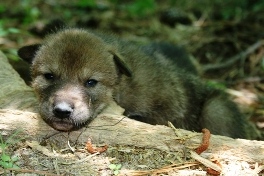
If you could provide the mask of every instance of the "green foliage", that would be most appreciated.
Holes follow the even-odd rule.
[[[1,5],[0,6],[0,13],[3,13],[5,10],[5,6]]]
[[[154,13],[154,12],[156,9],[156,5],[155,0],[135,0],[134,2],[130,4],[125,6],[125,8],[130,15],[132,16],[141,17]]]
[[[118,175],[122,166],[121,164],[110,164],[108,167],[113,171],[114,175]]]
[[[15,28],[6,28],[8,29],[1,28],[1,25],[0,28],[0,37],[3,37],[8,35],[12,33],[19,33],[20,32],[19,29]]]
[[[245,18],[249,13],[262,11],[264,8],[264,1],[238,0],[234,0],[230,1],[226,0],[198,0],[166,0],[162,1],[148,0],[129,0],[125,1],[119,0],[107,0],[103,1],[97,0],[77,0],[72,2],[64,1],[66,2],[54,1],[51,6],[54,7],[54,12],[58,12],[62,17],[60,18],[72,19],[72,17],[79,13],[83,10],[82,8],[100,8],[102,4],[109,8],[114,7],[121,10],[128,16],[137,18],[149,16],[154,14],[158,9],[160,4],[165,7],[165,3],[167,7],[174,7],[182,9],[184,11],[194,11],[201,14],[206,16],[207,18],[229,20],[239,20]],[[23,24],[28,24],[37,21],[45,12],[41,12],[42,6],[45,6],[43,2],[39,0],[31,1],[33,0],[21,0],[19,1],[14,1],[14,7],[9,8],[12,2],[6,3],[0,2],[0,14],[9,14],[16,15],[18,20],[22,19]],[[70,7],[77,7],[76,6],[81,8],[74,10]]]
[[[19,168],[15,163],[18,159],[18,157],[11,157],[10,155],[6,154],[6,151],[9,146],[18,142],[21,139],[15,139],[15,138],[20,131],[18,130],[12,134],[6,141],[4,141],[2,135],[0,135],[0,148],[2,152],[0,156],[0,166],[5,169],[10,168],[17,168],[15,169]]]
[[[264,1],[262,0],[263,1],[258,1],[253,4],[252,7],[252,11],[255,12],[263,11],[264,7]]]
[[[36,21],[39,17],[41,13],[39,8],[37,6],[38,1],[24,0],[19,0],[21,1],[7,2],[1,2],[0,0],[0,13],[2,16],[1,20],[5,19],[10,20],[6,22],[9,23],[11,19],[11,21],[18,21],[21,23],[22,20],[23,24],[28,24]],[[14,18],[12,18],[8,17],[10,16]]]
[[[85,8],[83,7],[89,7],[94,8],[96,5],[96,0],[78,0],[76,3],[77,6]]]
[[[217,0],[215,5],[215,9],[217,9],[217,7],[220,7],[218,11],[218,12],[222,17],[225,20],[239,20],[244,18],[251,12],[257,12],[264,9],[264,1],[259,1],[253,2],[249,0],[239,0],[227,1]]]
[[[17,54],[17,49],[9,48],[4,50],[3,51],[7,57],[9,59],[15,61],[19,61],[20,59]]]
[[[20,30],[16,28],[11,27],[7,28],[5,26],[6,22],[7,23],[9,22],[5,20],[0,20],[0,37],[4,37],[8,38],[11,34],[15,34],[20,33]],[[12,48],[10,48],[6,50],[5,53],[8,57],[9,58],[14,60],[18,60],[19,58],[17,56],[17,50]]]
[[[247,2],[248,0],[236,0],[232,1],[227,1],[223,3],[223,1],[218,1],[216,5],[218,4],[222,6],[222,8],[220,12],[220,14],[222,17],[222,18],[226,20],[231,19],[239,19],[244,17],[245,16],[245,12],[248,2]],[[215,8],[217,8],[216,6]]]
[[[29,0],[21,0],[20,4],[22,9],[23,9],[24,15],[25,13],[23,21],[26,25],[27,24],[31,23],[37,20],[41,13],[39,9],[36,5],[32,4],[33,1]]]
[[[206,14],[208,18],[224,20],[239,20],[244,18],[252,11],[256,12],[260,11],[264,9],[264,1],[257,1],[253,2],[250,0],[234,0],[230,1],[226,0],[198,0],[200,1],[194,0],[188,0],[190,1],[182,0],[170,0],[171,6],[174,6],[179,7],[186,10],[191,10],[199,11],[203,14]]]
[[[14,164],[18,159],[18,157],[10,157],[9,155],[3,154],[2,153],[0,160],[1,158],[0,162],[0,166],[1,166],[6,169],[7,168],[14,168],[19,169],[19,167],[15,164]]]
[[[227,88],[225,84],[210,80],[209,80],[206,82],[207,86],[218,89],[225,90]]]
[[[261,67],[263,71],[264,69],[264,56],[261,60]]]
[[[9,28],[5,28],[4,24],[8,22],[4,20],[0,20],[0,37],[4,37],[10,34],[14,33],[18,33],[21,31],[19,29],[11,27]]]
[[[122,10],[130,16],[133,17],[143,17],[150,14],[154,13],[154,12],[156,9],[156,4],[155,0],[136,0],[128,2],[120,0],[110,0],[108,1],[112,6],[121,7]],[[79,7],[86,8],[84,7],[94,8],[98,7],[98,2],[95,0],[78,0],[75,4]]]

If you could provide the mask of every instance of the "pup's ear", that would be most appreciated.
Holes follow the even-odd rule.
[[[132,72],[131,71],[127,66],[122,58],[123,57],[119,54],[112,52],[110,53],[112,53],[114,57],[113,58],[116,65],[120,72],[121,73],[129,77],[133,76],[132,75]]]
[[[25,46],[23,47],[18,50],[18,56],[25,61],[31,64],[36,53],[40,47],[42,45],[38,44],[33,44],[35,45],[31,45]]]

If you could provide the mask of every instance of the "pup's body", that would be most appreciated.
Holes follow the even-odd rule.
[[[75,29],[68,29],[47,37],[42,45],[31,46],[25,47],[19,50],[19,55],[23,58],[27,60],[33,59],[32,66],[33,87],[39,97],[40,103],[40,113],[44,120],[54,128],[58,130],[69,131],[77,129],[85,125],[106,107],[114,100],[118,104],[125,109],[125,115],[132,118],[145,122],[153,124],[166,124],[170,120],[176,127],[190,130],[201,131],[202,128],[208,128],[212,133],[234,137],[245,137],[243,124],[244,120],[234,104],[228,100],[225,95],[214,89],[209,88],[202,84],[198,78],[190,74],[188,74],[177,66],[170,60],[160,54],[155,55],[155,59],[152,58],[155,54],[148,54],[136,46],[110,38],[106,38],[83,30]]]

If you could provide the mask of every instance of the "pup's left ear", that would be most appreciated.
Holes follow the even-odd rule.
[[[31,64],[34,58],[36,53],[39,49],[41,45],[39,44],[33,44],[35,45],[31,45],[25,46],[23,47],[18,50],[18,56],[25,61]]]
[[[121,73],[129,77],[133,76],[132,75],[132,72],[131,71],[127,66],[122,58],[123,57],[119,54],[114,52],[110,52],[112,53],[114,57],[113,58],[116,65],[120,72]]]

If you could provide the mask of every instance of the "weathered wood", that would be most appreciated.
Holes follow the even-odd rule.
[[[192,149],[198,146],[201,142],[201,134],[195,133],[180,129],[176,132],[181,135],[177,137],[172,129],[168,127],[159,125],[151,125],[135,121],[128,118],[125,118],[117,124],[116,123],[123,118],[121,117],[123,116],[102,114],[93,121],[85,131],[82,130],[70,133],[70,139],[74,142],[82,131],[82,133],[77,142],[85,143],[90,136],[96,143],[101,142],[111,145],[118,145],[135,146],[147,148],[154,148],[167,151],[178,151],[184,147]],[[10,133],[18,129],[22,129],[22,133],[19,134],[24,137],[35,139],[40,139],[56,132],[44,122],[42,120],[36,113],[13,110],[0,110],[0,131]],[[251,162],[263,162],[264,145],[264,141],[253,141],[241,139],[234,139],[222,136],[212,135],[209,150],[212,153],[224,157],[232,156],[240,160]],[[58,135],[53,136],[56,141],[60,141],[65,145],[67,141],[65,137],[63,137],[68,135],[65,132],[64,136]],[[113,127],[108,125],[116,124]]]
[[[0,51],[0,109],[6,108],[9,109],[13,109],[28,110],[32,111],[36,110],[37,102],[34,94],[32,89],[26,85],[24,81],[19,75],[12,67],[9,63],[7,59],[4,54]]]

